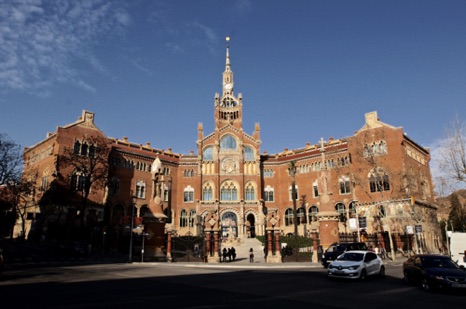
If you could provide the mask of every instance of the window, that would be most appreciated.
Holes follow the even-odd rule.
[[[238,191],[234,183],[230,181],[226,182],[224,182],[221,188],[220,192],[222,201],[237,201],[238,199]]]
[[[376,169],[375,169],[369,174],[370,192],[376,192],[389,191],[390,189],[390,185],[389,176],[380,168]]]
[[[192,209],[191,211],[190,209],[189,222],[189,227],[194,227],[196,215],[196,211]]]
[[[230,150],[234,150],[237,148],[236,145],[236,140],[233,136],[229,135],[227,135],[221,139],[220,144],[220,148],[223,149]]]
[[[274,174],[273,170],[269,169],[265,169],[264,172],[264,177],[270,178],[274,176]]]
[[[203,200],[206,201],[212,201],[213,199],[213,191],[212,187],[210,183],[206,183],[203,188]]]
[[[345,205],[342,203],[337,203],[335,206],[336,211],[340,214],[345,214]]]
[[[255,159],[254,154],[254,150],[250,147],[246,146],[244,149],[244,160],[247,161],[254,161]]]
[[[46,191],[48,188],[49,181],[49,177],[48,175],[44,175],[41,180],[40,191]]]
[[[318,183],[317,180],[313,182],[313,193],[314,197],[318,197],[319,195]]]
[[[310,222],[317,221],[317,215],[319,211],[317,206],[311,206],[309,209],[309,220]]]
[[[180,227],[187,227],[188,223],[188,218],[187,211],[184,209],[182,209],[180,215]]]
[[[82,156],[86,156],[87,154],[88,149],[88,145],[85,143],[84,142],[81,146],[81,154]]]
[[[254,201],[255,199],[255,189],[252,183],[248,183],[246,184],[245,193],[245,200],[248,201]]]
[[[78,154],[80,153],[81,143],[79,141],[75,141],[74,148],[74,154]]]
[[[184,189],[184,202],[193,202],[194,200],[194,189],[190,186],[189,186]]]
[[[192,169],[188,169],[184,170],[184,177],[194,177],[194,170]]]
[[[374,142],[371,144],[366,144],[363,151],[364,157],[375,156],[383,155],[387,154],[387,146],[385,141],[380,141],[378,142]]]
[[[274,202],[274,189],[269,186],[267,186],[264,191],[264,201],[269,202]]]
[[[351,191],[351,187],[349,178],[345,176],[342,176],[339,180],[339,186],[340,194],[349,194]]]
[[[301,207],[297,209],[297,225],[300,225],[302,223],[306,223],[305,209],[302,207]]]
[[[135,197],[136,196],[138,198],[145,198],[146,185],[145,184],[143,181],[138,181],[136,185]]]
[[[286,226],[293,225],[293,218],[294,218],[293,214],[293,210],[289,208],[285,210],[285,224]]]
[[[206,147],[208,148],[204,149],[203,154],[203,160],[206,161],[213,161],[213,147]]]
[[[87,177],[81,173],[77,172],[75,172],[71,177],[71,191],[82,191],[85,189],[85,185],[87,180]]]

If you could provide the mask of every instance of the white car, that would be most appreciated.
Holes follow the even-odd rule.
[[[330,263],[328,267],[328,276],[332,278],[344,278],[365,280],[368,276],[377,275],[381,277],[385,276],[385,267],[382,260],[378,255],[371,251],[361,251],[348,251],[339,256],[336,260]]]

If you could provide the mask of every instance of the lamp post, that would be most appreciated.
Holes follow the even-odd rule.
[[[134,206],[135,202],[134,201],[136,197],[135,196],[131,196],[132,199],[130,207],[131,209],[131,214],[130,231],[129,238],[130,236],[129,245],[129,250],[128,259],[128,263],[132,263],[132,256],[133,242],[133,238],[134,220]]]

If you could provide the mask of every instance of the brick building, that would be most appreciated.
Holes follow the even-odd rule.
[[[408,227],[416,227],[416,245],[430,251],[436,251],[439,246],[438,240],[440,233],[436,219],[432,179],[429,166],[430,156],[429,150],[421,146],[407,136],[400,127],[394,127],[380,121],[376,112],[366,113],[364,125],[352,136],[338,139],[331,138],[297,149],[288,149],[276,154],[261,153],[260,127],[257,123],[251,136],[242,130],[242,95],[234,93],[234,80],[227,46],[225,69],[222,76],[222,93],[215,94],[214,110],[215,130],[204,134],[202,123],[198,125],[197,153],[181,154],[154,148],[148,143],[144,145],[132,143],[127,138],[119,139],[107,137],[94,123],[94,114],[87,111],[74,123],[61,127],[47,135],[46,139],[24,150],[25,175],[34,169],[40,189],[34,201],[40,200],[60,173],[58,159],[66,147],[78,149],[86,144],[86,136],[100,136],[107,139],[110,149],[109,164],[115,172],[109,177],[106,188],[99,189],[91,188],[86,219],[92,211],[95,221],[115,231],[122,231],[134,203],[136,218],[142,218],[149,208],[155,190],[151,170],[157,160],[162,175],[163,211],[168,218],[166,228],[180,235],[200,235],[206,226],[204,218],[213,213],[217,214],[219,233],[224,237],[232,235],[243,238],[266,234],[266,214],[276,213],[274,226],[283,235],[293,234],[295,229],[294,218],[295,208],[299,235],[316,236],[324,247],[340,239],[354,239],[376,234],[374,242],[386,242],[389,236],[392,247],[401,248]],[[79,209],[70,205],[63,205],[63,216],[57,219],[57,214],[48,217],[63,222]],[[292,179],[295,184],[296,194],[293,200]],[[75,181],[72,191],[79,191]]]

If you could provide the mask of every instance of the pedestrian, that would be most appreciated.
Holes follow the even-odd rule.
[[[386,258],[386,252],[384,247],[381,247],[380,251],[381,249],[381,258],[384,259]]]
[[[230,260],[231,262],[232,255],[231,248],[228,248],[227,254],[229,262]]]
[[[234,262],[236,258],[236,251],[234,247],[232,247],[231,250],[232,258]]]
[[[249,251],[249,257],[250,263],[253,263],[254,261],[254,257],[253,248],[251,247]]]
[[[223,254],[222,253],[223,257],[223,262],[226,262],[227,253],[227,249],[225,247],[222,252]]]

